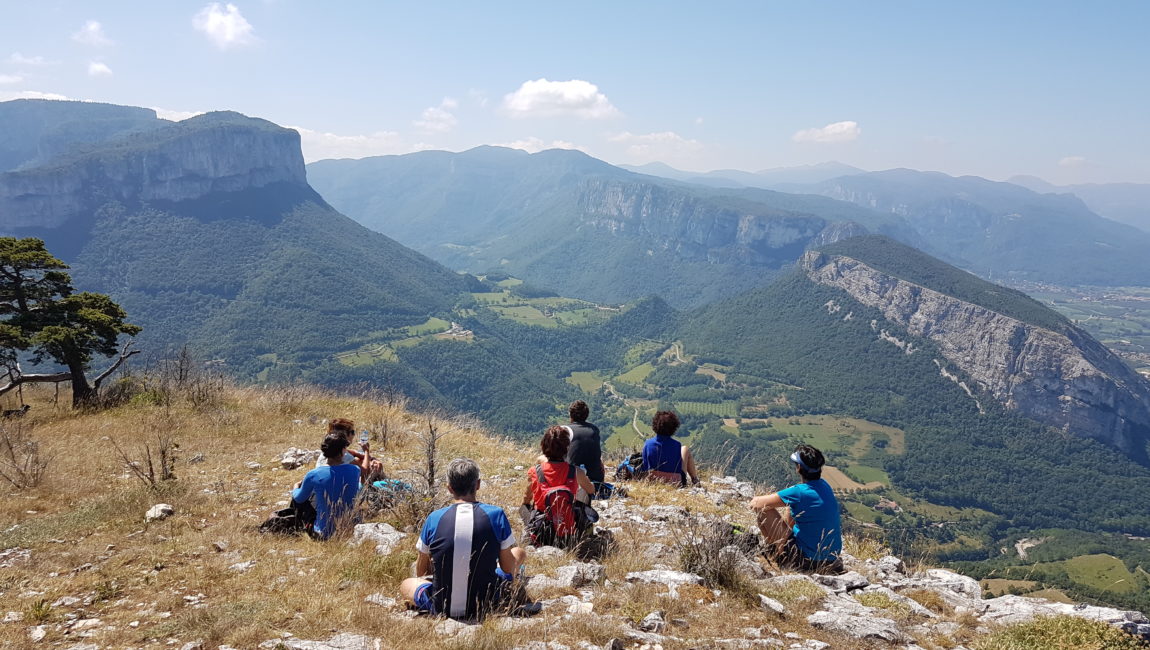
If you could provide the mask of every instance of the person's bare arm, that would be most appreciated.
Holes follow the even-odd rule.
[[[432,571],[431,556],[427,553],[420,552],[416,561],[416,573],[417,577],[429,576]]]
[[[361,479],[361,483],[366,483],[369,477],[371,469],[370,443],[366,442],[361,445],[364,454],[360,460]]]
[[[785,506],[785,504],[777,492],[772,494],[757,496],[751,499],[749,506],[752,510],[761,511],[770,508],[780,508]]]
[[[589,478],[585,470],[581,467],[576,470],[577,481],[580,488],[588,495],[594,495],[596,491],[592,481]]]
[[[513,546],[508,548],[500,550],[499,559],[499,568],[505,572],[512,575],[516,575],[518,568],[518,563],[514,551],[518,546]]]

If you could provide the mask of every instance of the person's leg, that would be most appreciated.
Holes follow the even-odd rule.
[[[786,515],[780,513],[779,509],[771,507],[752,508],[756,513],[758,523],[763,540],[772,554],[776,556],[783,551],[785,543],[791,533],[791,527],[789,523],[789,509]]]
[[[693,457],[688,446],[684,445],[681,448],[682,466],[687,475],[690,482],[693,485],[699,482],[697,471]]]
[[[400,588],[401,596],[403,600],[417,607],[422,607],[420,600],[417,596],[423,595],[419,593],[421,587],[432,584],[428,581],[420,578],[409,578],[402,581]]]

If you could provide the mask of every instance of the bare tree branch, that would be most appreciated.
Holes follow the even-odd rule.
[[[44,382],[60,382],[69,381],[72,377],[70,372],[65,372],[61,373],[35,374],[24,374],[18,375],[10,379],[8,383],[0,387],[0,395],[3,395],[12,390],[25,383]]]
[[[108,368],[94,379],[93,384],[93,389],[98,392],[103,381],[118,369],[123,362],[128,358],[140,352],[139,350],[130,350],[134,341],[130,339],[124,345],[116,361]]]

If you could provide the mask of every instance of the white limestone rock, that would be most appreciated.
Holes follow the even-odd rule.
[[[145,516],[145,521],[148,522],[161,521],[175,514],[175,509],[172,505],[164,503],[153,505],[146,513]]]

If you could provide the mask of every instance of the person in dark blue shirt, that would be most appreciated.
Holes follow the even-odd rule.
[[[416,574],[423,577],[405,579],[401,585],[402,597],[420,610],[459,619],[475,619],[514,602],[516,591],[513,586],[513,577],[523,565],[526,554],[516,543],[508,518],[502,508],[478,502],[475,496],[480,487],[479,468],[471,459],[455,459],[449,465],[447,471],[448,488],[454,497],[453,504],[432,513],[424,524],[416,546],[419,555],[416,562]]]
[[[334,533],[341,522],[352,510],[360,485],[361,467],[343,462],[344,453],[348,445],[347,437],[339,433],[329,433],[321,445],[321,452],[328,463],[308,472],[302,481],[292,493],[292,499],[297,505],[311,500],[317,514],[312,534],[319,539],[326,539]]]
[[[640,468],[650,478],[676,485],[685,486],[688,480],[693,484],[697,485],[699,481],[697,471],[690,450],[673,437],[680,425],[679,417],[672,411],[658,411],[652,419],[651,426],[656,436],[646,441],[642,451],[642,464]]]
[[[841,524],[839,505],[831,487],[820,475],[826,459],[819,450],[808,445],[799,445],[790,457],[803,482],[773,494],[753,498],[749,506],[756,512],[761,533],[768,546],[768,553],[778,566],[803,571],[821,571],[834,570],[841,566],[839,558],[842,550]],[[787,511],[779,512],[785,506]]]

